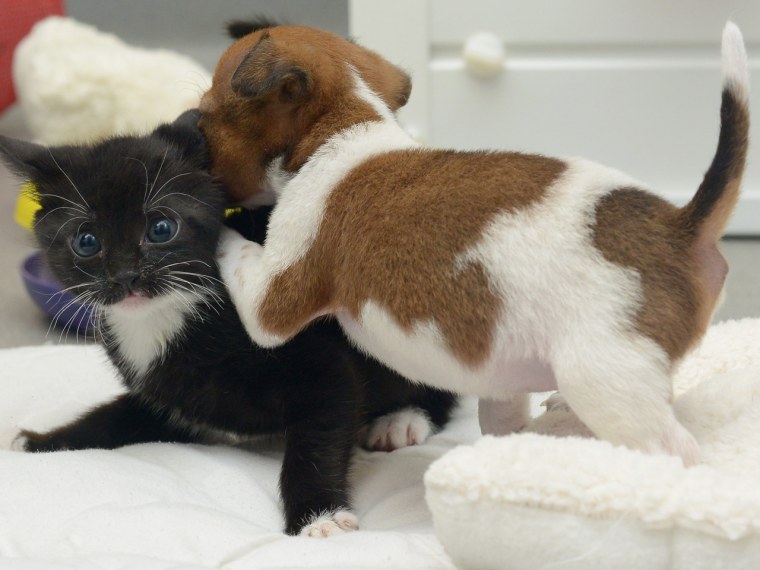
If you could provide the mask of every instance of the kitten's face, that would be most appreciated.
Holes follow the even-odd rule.
[[[50,268],[59,280],[83,302],[129,310],[148,305],[165,296],[207,296],[219,287],[214,257],[225,205],[223,193],[203,167],[205,150],[197,147],[197,140],[182,135],[177,141],[171,138],[173,124],[158,135],[114,138],[92,147],[37,148],[21,157],[17,156],[13,167],[18,170],[19,161],[25,165],[27,177],[36,184],[42,208],[36,215],[34,232],[41,248],[45,251]]]

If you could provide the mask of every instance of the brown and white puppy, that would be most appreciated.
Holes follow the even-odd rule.
[[[699,460],[698,444],[673,414],[670,376],[675,365],[702,336],[720,295],[728,267],[716,245],[737,200],[746,158],[748,131],[748,74],[743,40],[737,27],[729,22],[723,34],[723,91],[721,131],[715,158],[693,200],[678,209],[621,172],[581,159],[566,160],[509,152],[458,152],[420,148],[397,124],[392,113],[409,98],[410,80],[404,73],[367,49],[320,30],[282,26],[256,31],[233,44],[219,62],[212,86],[201,101],[201,125],[211,145],[216,170],[237,201],[250,202],[269,194],[277,199],[264,247],[227,234],[218,252],[222,273],[250,336],[261,345],[283,344],[316,317],[333,313],[357,345],[410,379],[481,398],[480,418],[483,431],[501,434],[522,428],[527,418],[527,392],[559,389],[572,410],[600,437],[641,450],[679,455],[687,465]]]

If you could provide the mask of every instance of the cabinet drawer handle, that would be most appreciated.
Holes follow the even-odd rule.
[[[462,53],[466,66],[470,73],[476,76],[486,78],[498,75],[502,70],[505,57],[505,52],[501,39],[495,34],[488,32],[478,32],[468,37],[464,44]]]

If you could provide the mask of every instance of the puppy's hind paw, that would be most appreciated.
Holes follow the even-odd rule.
[[[340,510],[332,512],[316,515],[300,530],[300,536],[304,536],[322,538],[346,533],[358,530],[359,526],[358,519],[354,514],[346,510]]]

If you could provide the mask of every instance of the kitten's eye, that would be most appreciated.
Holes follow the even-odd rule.
[[[101,247],[100,243],[96,236],[89,232],[82,232],[73,237],[72,248],[76,254],[82,257],[91,257],[100,251]]]
[[[154,243],[163,243],[169,241],[176,235],[178,227],[176,222],[168,218],[160,218],[151,222],[147,232],[147,240]]]

